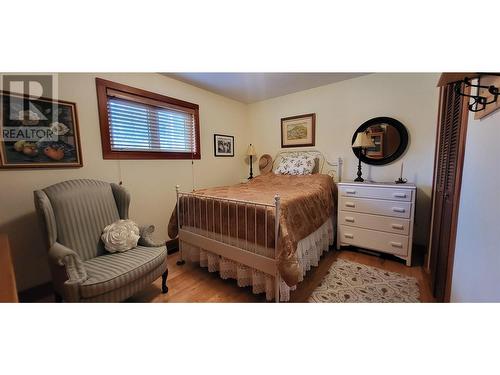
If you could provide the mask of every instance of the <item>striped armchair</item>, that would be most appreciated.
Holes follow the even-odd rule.
[[[34,192],[35,206],[45,233],[53,282],[57,300],[63,300],[73,302],[115,302],[125,300],[162,275],[162,293],[168,293],[166,282],[168,272],[167,265],[167,251],[165,245],[154,243],[150,236],[154,229],[154,226],[140,227],[141,238],[136,248],[120,253],[107,253],[100,238],[103,229],[108,225],[120,219],[128,219],[130,195],[124,188],[118,185],[95,180],[82,179],[62,182]]]

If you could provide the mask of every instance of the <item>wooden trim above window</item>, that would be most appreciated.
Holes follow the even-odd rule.
[[[123,160],[132,159],[201,159],[199,113],[199,106],[193,103],[151,92],[114,82],[99,78],[96,78],[96,85],[99,116],[103,157],[105,159]],[[110,130],[108,114],[108,98],[116,95],[119,93],[122,98],[128,98],[133,101],[144,104],[175,109],[182,109],[193,114],[194,118],[195,136],[195,146],[196,152],[169,152],[147,151],[120,151],[112,150]]]

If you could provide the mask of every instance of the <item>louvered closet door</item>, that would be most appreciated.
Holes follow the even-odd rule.
[[[434,295],[438,300],[443,300],[445,293],[446,281],[449,274],[450,243],[452,234],[452,222],[456,203],[454,199],[457,191],[457,172],[457,168],[461,151],[460,146],[463,122],[464,101],[463,97],[456,93],[454,89],[454,83],[442,88],[441,94],[441,108],[438,138],[438,144],[435,183],[434,189],[435,199],[433,217],[431,261],[432,280]]]

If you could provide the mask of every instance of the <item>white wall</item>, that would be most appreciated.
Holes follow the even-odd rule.
[[[84,167],[79,169],[43,170],[0,170],[0,232],[8,234],[11,242],[18,286],[22,290],[50,280],[45,252],[33,205],[33,191],[64,180],[75,178],[92,178],[115,182],[119,180],[117,161],[102,159],[95,81],[96,76],[151,91],[199,104],[200,108],[201,149],[202,161],[195,161],[196,187],[202,187],[236,183],[246,175],[248,167],[244,161],[247,139],[247,106],[243,104],[155,73],[131,74],[59,74],[59,98],[77,103]],[[186,160],[140,160],[136,161],[121,161],[124,186],[130,190],[132,197],[130,216],[139,223],[151,223],[156,225],[156,239],[167,239],[167,224],[175,203],[175,185],[180,183],[181,189],[188,190],[192,188],[191,162]],[[213,133],[235,135],[235,158],[214,158],[213,153]]]
[[[363,175],[375,181],[394,181],[399,175],[401,162],[404,162],[406,178],[418,186],[415,234],[415,242],[426,245],[428,236],[435,142],[438,99],[438,90],[436,86],[440,74],[428,73],[413,73],[411,74],[372,74],[252,104],[249,107],[249,123],[251,130],[251,141],[256,146],[258,154],[269,153],[274,156],[280,149],[280,118],[314,112],[316,113],[316,148],[331,158],[341,156],[344,160],[343,180],[356,178],[357,161],[350,147],[352,135],[360,124],[374,117],[383,116],[392,117],[402,122],[408,129],[410,140],[408,151],[397,162],[384,166],[371,166],[363,165]]]
[[[500,129],[500,110],[480,120],[474,120],[473,113],[469,116],[463,172],[453,274],[452,278],[451,301],[456,302],[500,302],[500,245],[498,232],[500,228],[500,169],[499,165],[500,155],[500,148],[497,143]]]

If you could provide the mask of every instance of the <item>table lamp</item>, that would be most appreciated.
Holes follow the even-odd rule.
[[[366,149],[370,147],[374,147],[375,145],[373,141],[369,135],[365,132],[358,132],[355,141],[352,145],[352,148],[359,148],[358,161],[358,170],[357,175],[358,177],[353,181],[358,182],[362,182],[365,180],[362,178],[361,163],[361,155],[362,155],[364,151],[366,154]]]
[[[252,162],[253,156],[256,156],[256,152],[255,148],[251,143],[248,147],[246,154],[248,157],[249,155],[250,169],[250,174],[248,179],[252,179],[253,177],[253,171],[252,166],[253,160]]]

